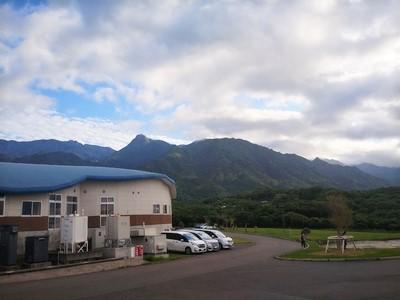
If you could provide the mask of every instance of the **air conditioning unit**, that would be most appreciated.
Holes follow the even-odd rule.
[[[159,232],[157,232],[157,228],[153,227],[146,227],[145,230],[145,234],[143,235],[148,236],[155,236],[159,235]]]
[[[106,219],[106,239],[115,240],[121,240],[130,239],[130,217],[128,216],[108,216]]]
[[[139,229],[135,229],[131,230],[131,236],[134,237],[143,236],[145,235],[145,231],[144,228],[137,228]]]
[[[61,217],[61,236],[60,243],[68,243],[72,244],[81,243],[87,241],[88,235],[88,216],[82,216],[73,215],[69,216]]]

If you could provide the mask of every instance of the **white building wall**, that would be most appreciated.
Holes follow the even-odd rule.
[[[88,181],[81,184],[80,189],[80,208],[84,210],[84,214],[90,216],[100,215],[100,206],[102,197],[113,197],[115,204],[115,214],[126,215],[146,215],[153,214],[153,204],[160,204],[160,213],[162,214],[163,204],[167,205],[168,209],[168,214],[171,214],[171,196],[169,188],[166,184],[159,180],[135,180],[137,181],[114,182],[100,182]]]
[[[115,214],[125,215],[171,215],[171,193],[169,187],[163,181],[150,179],[148,180],[135,180],[119,182],[105,181],[87,181],[72,187],[50,193],[20,194],[10,194],[6,195],[5,208],[5,213],[4,217],[22,217],[22,202],[25,200],[41,201],[41,217],[45,217],[49,215],[49,194],[61,194],[61,216],[66,215],[67,200],[67,196],[78,196],[78,213],[90,216],[100,216],[100,205],[101,197],[113,197],[115,202]],[[60,229],[45,229],[47,230],[20,231],[18,238],[18,254],[24,254],[25,237],[36,235],[49,235],[49,250],[57,250],[60,239]],[[158,224],[146,225],[146,229],[153,228],[151,235],[157,235],[163,230],[171,226],[170,222],[167,224]],[[153,212],[153,204],[160,204],[160,214],[154,214]],[[168,210],[167,214],[163,214],[163,205],[167,205]],[[23,216],[23,218],[34,218],[37,216]],[[133,226],[136,227],[141,228],[141,226]]]

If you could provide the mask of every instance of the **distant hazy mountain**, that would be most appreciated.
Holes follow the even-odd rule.
[[[388,185],[385,181],[366,174],[354,167],[345,167],[329,164],[319,159],[312,161],[293,154],[283,154],[261,146],[242,140],[226,139],[217,139],[203,140],[184,146],[174,147],[164,156],[143,166],[144,169],[166,173],[177,181],[179,194],[182,198],[193,199],[216,195],[220,195],[248,191],[263,187],[288,188],[319,186],[334,187],[344,189],[367,189]]]
[[[145,136],[140,134],[135,137],[127,146],[120,150],[114,153],[106,159],[102,164],[115,167],[130,168],[136,168],[142,166],[147,163],[158,159],[167,153],[171,149],[172,145],[160,140],[154,140],[150,139]]]
[[[39,154],[61,152],[74,154],[83,160],[94,161],[101,161],[116,151],[108,147],[104,147],[79,143],[75,141],[42,140],[39,140],[23,142],[0,140],[0,154],[12,158],[19,158]]]
[[[328,179],[329,185],[335,187],[340,188],[344,188],[350,190],[363,189],[367,189],[373,187],[386,186],[389,184],[381,179],[372,176],[359,170],[358,168],[350,166],[342,166],[335,164],[330,164],[318,158],[312,161],[313,168],[325,178]]]
[[[17,158],[11,161],[15,162],[38,164],[62,165],[88,166],[96,165],[96,162],[88,161],[82,159],[76,155],[71,153],[59,152],[54,152],[50,153],[36,154],[30,156],[26,156]]]
[[[345,164],[337,160],[331,159],[322,158],[320,159],[330,164],[335,165],[346,166]],[[319,159],[318,156],[317,159]]]
[[[177,181],[178,196],[182,199],[199,199],[219,195],[224,195],[252,191],[262,187],[277,188],[293,188],[317,186],[332,187],[343,189],[370,189],[390,185],[384,180],[370,175],[355,167],[336,165],[317,158],[313,162],[295,154],[283,154],[262,146],[238,139],[208,139],[181,146],[172,145],[160,140],[153,140],[139,134],[125,147],[119,151],[91,145],[83,145],[76,142],[62,142],[53,140],[26,142],[0,141],[0,160],[31,163],[75,165],[97,165],[126,168],[140,169],[165,173]]]
[[[358,168],[362,171],[371,175],[385,180],[391,184],[392,185],[396,186],[400,186],[400,168],[393,168],[387,167],[377,166],[373,164],[365,163],[355,166]]]

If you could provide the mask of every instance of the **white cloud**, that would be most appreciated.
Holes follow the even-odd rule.
[[[126,142],[130,140],[140,129],[140,122],[134,121],[124,121],[118,122],[89,118],[71,118],[51,110],[26,108],[24,109],[1,109],[1,115],[11,115],[13,118],[0,118],[0,128],[7,128],[8,132],[0,130],[0,139],[30,140],[51,138],[61,140],[68,140],[72,139],[82,143],[104,146],[109,146],[118,150],[126,145]]]
[[[107,87],[103,87],[96,89],[97,90],[93,93],[93,97],[96,101],[100,102],[105,101],[117,102],[118,100],[118,96],[113,88]]]
[[[3,138],[29,139],[44,138],[78,139],[84,142],[112,145],[117,148],[126,143],[141,129],[153,137],[162,136],[169,140],[186,141],[208,137],[232,136],[246,139],[287,152],[297,153],[311,158],[315,156],[338,158],[346,161],[377,160],[387,163],[378,153],[391,153],[391,162],[400,161],[399,142],[400,91],[398,81],[400,70],[400,3],[396,1],[305,1],[291,2],[274,1],[258,2],[154,2],[126,1],[66,2],[50,1],[49,6],[18,11],[5,4],[0,7],[0,109],[4,111],[16,106],[25,108],[2,119],[0,133]],[[122,121],[67,117],[62,111],[56,112],[57,99],[42,95],[31,86],[60,91],[72,91],[98,102],[111,102],[121,114],[125,113],[122,104],[128,104],[143,115],[130,117],[129,130]],[[5,42],[15,39],[18,43],[12,47]],[[19,125],[12,121],[21,117],[25,120]],[[110,138],[113,132],[117,132],[114,139]],[[28,107],[31,115],[26,117]]]

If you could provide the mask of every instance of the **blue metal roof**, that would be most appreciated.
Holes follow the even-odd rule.
[[[8,163],[0,162],[0,192],[5,193],[26,193],[49,192],[67,188],[87,180],[104,181],[121,181],[151,179],[158,179],[163,181],[169,186],[173,199],[176,195],[175,181],[163,174],[135,170],[103,167],[77,166],[45,165],[41,164]]]

